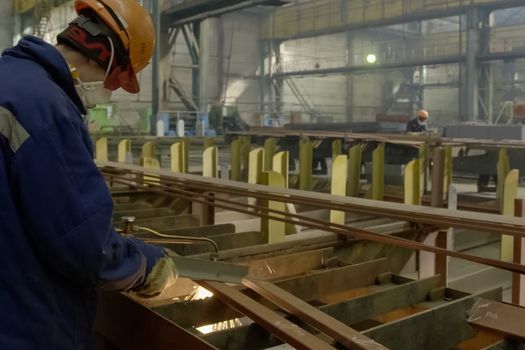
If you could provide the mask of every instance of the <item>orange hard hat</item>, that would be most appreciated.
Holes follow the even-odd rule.
[[[422,109],[418,111],[417,115],[418,117],[423,119],[427,119],[429,118],[429,114],[427,110]]]
[[[91,10],[95,14],[116,34],[127,53],[129,64],[125,67],[118,67],[108,76],[107,81],[111,88],[115,89],[121,87],[125,90],[132,93],[137,93],[141,90],[137,80],[136,73],[140,72],[149,62],[152,56],[155,43],[155,29],[151,18],[147,11],[135,0],[75,0],[75,10],[79,15],[82,11]]]

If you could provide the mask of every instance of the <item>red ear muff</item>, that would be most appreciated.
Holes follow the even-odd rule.
[[[105,81],[105,88],[113,91],[119,88],[122,88],[128,92],[132,93],[136,93],[140,92],[140,87],[137,81],[135,74],[129,64],[125,70],[120,66],[118,66],[112,69]]]

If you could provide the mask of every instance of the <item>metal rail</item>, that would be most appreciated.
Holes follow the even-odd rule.
[[[172,196],[221,208],[289,223],[322,230],[335,233],[347,237],[353,237],[366,240],[413,249],[428,251],[433,253],[455,257],[507,270],[518,273],[525,274],[525,266],[517,264],[475,256],[467,254],[427,245],[422,243],[391,236],[386,236],[378,234],[365,230],[332,223],[320,220],[313,219],[303,216],[269,209],[254,205],[247,205],[224,199],[212,195],[200,194],[197,197],[194,192],[155,183],[149,183],[146,181],[141,184],[138,183],[137,179],[128,179],[121,175],[117,176],[108,173],[103,170],[104,174],[110,177],[113,182],[150,190],[157,193]],[[244,196],[257,197],[259,193],[249,192],[244,192]],[[279,198],[276,200],[286,201],[290,201],[290,198]],[[216,192],[221,192],[224,188],[216,187]],[[146,170],[139,170],[138,175],[144,172],[151,173]],[[169,182],[168,178],[162,178],[163,183]],[[377,207],[374,215],[378,214]],[[445,224],[441,221],[441,225]]]
[[[454,145],[459,146],[463,145],[474,146],[509,147],[510,148],[525,148],[525,142],[514,140],[499,141],[462,138],[448,138],[430,134],[426,135],[394,134],[370,133],[357,133],[341,131],[325,131],[303,130],[298,130],[282,128],[262,127],[252,127],[251,131],[231,131],[227,134],[242,136],[268,136],[275,137],[298,136],[321,138],[342,138],[348,140],[373,141],[397,144],[413,145],[416,146],[426,143],[438,143],[444,145]]]
[[[313,326],[334,339],[339,343],[352,350],[382,350],[389,349],[384,346],[365,336],[304,301],[285,291],[271,283],[264,281],[245,278],[243,284],[290,313]]]
[[[202,286],[212,291],[217,298],[244,314],[261,326],[282,340],[298,349],[309,350],[335,350],[335,348],[286,319],[270,309],[250,298],[238,290],[220,283],[214,282],[202,282]]]
[[[169,184],[197,192],[211,192],[259,198],[318,207],[322,209],[330,209],[366,215],[378,216],[417,223],[432,225],[443,228],[451,227],[488,232],[500,235],[510,235],[525,238],[525,221],[519,218],[490,214],[482,214],[465,211],[455,211],[446,209],[414,206],[395,203],[381,202],[360,198],[336,196],[327,194],[288,189],[272,188],[261,185],[250,185],[240,182],[207,178],[195,175],[174,173],[167,170],[160,170],[146,169],[136,166],[110,162],[98,162],[99,166],[113,168],[119,171],[126,170],[131,173],[141,176],[145,174],[162,177],[162,183]],[[113,177],[111,169],[103,169],[105,175],[109,178]]]

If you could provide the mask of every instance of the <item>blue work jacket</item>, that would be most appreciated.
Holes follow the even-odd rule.
[[[141,285],[154,264],[164,254],[161,248],[118,235],[112,228],[112,199],[105,182],[93,161],[92,145],[82,117],[86,112],[76,92],[68,65],[57,49],[35,37],[25,37],[14,47],[4,51],[0,59],[0,349],[38,349],[53,350],[92,349],[94,345],[93,326],[96,308],[95,289],[126,290]]]
[[[406,132],[426,132],[427,130],[427,125],[425,124],[421,124],[418,122],[418,118],[415,118],[413,119],[407,123],[406,130]]]

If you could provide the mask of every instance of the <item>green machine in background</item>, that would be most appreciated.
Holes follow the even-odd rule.
[[[238,111],[236,107],[234,106],[216,105],[211,108],[208,115],[209,121],[209,128],[215,130],[217,135],[222,135],[226,131],[244,131],[249,129],[249,126],[242,120]]]
[[[128,122],[121,114],[118,103],[110,103],[112,104],[97,105],[96,107],[88,109],[87,124],[88,129],[91,134],[100,134],[137,135],[149,134],[151,129],[151,107],[142,108],[137,110],[138,116],[138,120],[133,123]]]

